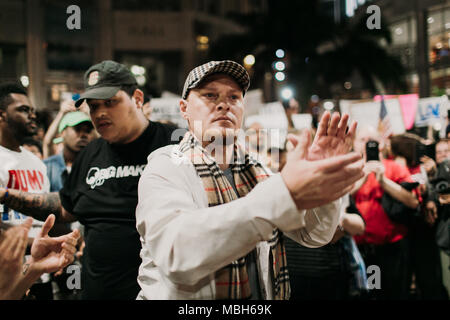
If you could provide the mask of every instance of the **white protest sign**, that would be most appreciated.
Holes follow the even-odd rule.
[[[178,95],[174,93],[167,91],[163,91],[161,95],[161,98],[165,98],[163,99],[170,98],[175,98],[179,100],[182,98]]]
[[[169,121],[175,124],[181,128],[187,128],[187,124],[186,120],[182,118],[179,108],[179,104],[180,98],[154,98],[150,101],[150,105],[152,110],[150,118],[152,121]]]
[[[310,129],[312,125],[312,115],[310,114],[294,114],[290,117],[292,117],[292,121],[294,126],[297,130],[305,129]]]
[[[264,129],[267,129],[268,137],[268,145],[273,146],[282,147],[286,139],[287,131],[288,124],[286,115],[283,107],[280,102],[271,102],[273,103],[262,104],[259,108],[259,114],[250,115],[245,117],[245,127],[247,128],[251,125],[256,122],[260,124]]]
[[[351,120],[357,121],[359,127],[364,126],[371,126],[378,129],[381,102],[375,102],[371,101],[365,102],[361,102],[349,100],[340,100],[340,108],[342,113],[348,113]],[[390,121],[392,130],[394,134],[401,134],[405,132],[405,128],[401,108],[398,99],[386,99],[385,103],[387,111],[387,116]]]
[[[247,92],[244,97],[244,112],[246,116],[252,115],[259,114],[259,112],[264,106],[263,92],[260,88],[256,90],[252,90]]]
[[[419,99],[418,106],[416,114],[415,123],[416,126],[421,127],[436,124],[434,123],[440,122],[445,124],[445,120],[449,106],[448,99],[446,95],[441,97],[435,97],[425,98]]]

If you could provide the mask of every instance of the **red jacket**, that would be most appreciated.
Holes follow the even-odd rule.
[[[396,242],[402,239],[407,233],[407,227],[403,225],[392,222],[389,218],[381,205],[381,201],[384,191],[376,179],[374,173],[370,173],[365,183],[354,195],[355,202],[358,209],[366,222],[366,226],[365,233],[360,236],[355,236],[355,241],[359,244],[373,244],[378,245]],[[382,160],[385,170],[385,176],[389,179],[397,183],[408,182],[413,182],[407,168],[404,167],[392,160]]]

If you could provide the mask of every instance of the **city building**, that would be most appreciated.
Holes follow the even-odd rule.
[[[322,0],[324,6],[337,22],[343,19],[349,18],[357,14],[365,14],[369,5],[377,5],[391,32],[392,41],[390,44],[384,43],[388,51],[399,57],[407,71],[407,82],[411,93],[417,93],[422,97],[450,94],[450,58],[449,54],[450,38],[450,0]]]
[[[229,18],[234,13],[252,13],[267,10],[267,0],[171,0],[157,1],[135,0],[81,0],[76,2],[67,0],[0,0],[0,80],[21,80],[24,85],[29,85],[30,96],[38,109],[57,110],[63,92],[77,92],[83,89],[82,76],[89,66],[102,60],[113,59],[133,68],[140,84],[149,94],[158,95],[162,90],[176,93],[180,93],[186,73],[196,65],[207,60],[209,44],[223,34],[244,32],[243,28]]]

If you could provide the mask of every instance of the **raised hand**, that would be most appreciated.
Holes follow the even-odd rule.
[[[39,271],[48,273],[57,271],[65,267],[73,261],[76,248],[77,241],[80,235],[78,229],[66,235],[54,238],[49,237],[48,233],[53,226],[55,221],[55,215],[49,215],[44,224],[39,234],[34,240],[31,250],[31,261],[29,262],[33,268],[39,270]]]
[[[12,298],[10,293],[16,285],[19,280],[20,280],[23,260],[28,240],[28,233],[31,227],[33,219],[28,217],[25,222],[19,226],[13,227],[0,235],[0,299],[8,299]]]
[[[428,176],[431,176],[435,174],[436,170],[436,165],[435,161],[427,156],[423,156],[420,158],[420,162],[423,163],[423,166]]]
[[[318,129],[313,142],[308,151],[307,158],[309,160],[320,160],[335,156],[347,154],[351,150],[356,129],[357,124],[354,120],[347,132],[347,125],[349,117],[346,113],[341,117],[337,111],[332,115],[326,110],[318,126]]]
[[[60,104],[60,112],[62,112],[64,114],[71,112],[77,111],[76,107],[75,106],[75,102],[72,100],[63,100]]]
[[[353,153],[335,156],[327,159],[311,161],[307,159],[308,151],[310,147],[310,133],[306,129],[298,141],[294,136],[287,137],[296,148],[288,154],[287,162],[281,173],[281,175],[298,209],[309,209],[321,206],[331,202],[341,197],[347,193],[353,188],[353,184],[364,176],[363,169],[364,164],[359,154]]]

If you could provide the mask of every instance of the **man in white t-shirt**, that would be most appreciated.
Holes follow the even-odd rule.
[[[0,187],[4,187],[8,188],[21,190],[22,192],[43,193],[49,192],[50,184],[47,175],[46,167],[40,159],[30,152],[21,146],[24,139],[35,134],[37,129],[35,109],[31,105],[30,101],[27,96],[25,89],[18,84],[12,83],[0,84]],[[6,206],[0,204],[1,224],[2,229],[22,224],[27,217],[18,211],[10,209]],[[41,278],[41,283],[33,287],[37,298],[52,299],[52,292],[48,274],[44,274]],[[33,238],[37,236],[44,222],[33,219],[32,227],[29,233],[29,244],[32,243]]]

